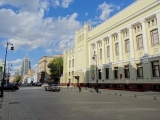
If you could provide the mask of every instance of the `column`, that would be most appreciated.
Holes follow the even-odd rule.
[[[156,14],[157,22],[158,30],[159,38],[160,36],[160,12]],[[159,39],[159,41],[160,41],[160,40]]]
[[[105,64],[105,58],[106,60],[105,51],[104,39],[102,37],[102,64]]]
[[[121,31],[118,32],[118,36],[119,48],[119,60],[122,61],[123,59],[122,54],[123,56],[122,52],[123,48],[122,50],[122,44]]]
[[[110,50],[110,62],[113,62],[113,51],[112,40],[112,36],[110,34],[109,38]]]
[[[134,46],[133,39],[132,30],[132,26],[129,26],[129,37],[130,51],[130,57],[131,59],[134,58]]]
[[[89,49],[88,47],[89,51],[88,49],[89,53],[88,51],[89,59],[89,68],[91,64],[91,57],[92,59],[91,52],[91,44],[89,44]]]
[[[96,54],[97,66],[99,62],[98,61],[98,50],[97,43],[99,42],[96,42],[95,45],[95,50]]]
[[[142,22],[142,26],[143,38],[144,52],[144,56],[148,56],[148,43],[146,31],[146,24],[145,26],[146,22],[144,19]]]

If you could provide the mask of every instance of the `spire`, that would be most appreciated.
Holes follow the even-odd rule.
[[[25,59],[28,59],[28,54],[26,53]]]

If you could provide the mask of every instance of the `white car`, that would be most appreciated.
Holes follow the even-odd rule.
[[[49,86],[49,84],[47,83],[43,83],[42,86],[43,87]]]
[[[47,86],[45,86],[45,91],[60,91],[60,86],[57,84],[50,84]]]

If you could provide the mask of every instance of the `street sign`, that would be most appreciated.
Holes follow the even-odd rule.
[[[95,80],[95,65],[91,65],[90,72],[92,80]]]
[[[95,78],[95,74],[91,74],[91,77],[93,81]]]

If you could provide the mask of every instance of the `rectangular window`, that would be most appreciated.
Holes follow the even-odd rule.
[[[72,67],[74,67],[74,59],[72,59]]]
[[[69,68],[71,68],[71,60],[69,60]]]
[[[156,61],[152,62],[152,69],[153,77],[160,77],[160,70],[159,65],[159,61]]]
[[[109,79],[109,68],[106,68],[106,79]]]
[[[139,25],[137,28],[137,32],[140,32]]]
[[[102,49],[100,49],[100,60],[102,60]]]
[[[137,36],[136,35],[137,43],[137,50],[139,50],[143,49],[143,41],[142,34]]]
[[[129,65],[125,66],[124,67],[125,78],[129,78],[130,77],[129,70]]]
[[[115,45],[115,49],[116,55],[119,55],[119,44],[117,42]]]
[[[107,56],[109,59],[110,55],[110,47],[108,45],[107,50]]]
[[[150,26],[150,20],[148,23],[148,29]]]
[[[70,77],[70,73],[69,71],[69,75]]]
[[[155,22],[156,21],[152,20],[152,26],[155,26]]]
[[[141,63],[136,65],[137,67],[137,77],[143,77],[143,68]]]
[[[98,70],[99,75],[98,73],[99,77],[98,75],[99,79],[101,79],[101,69],[98,69]]]
[[[74,75],[74,71],[72,71],[72,77]]]
[[[129,41],[129,40],[130,39],[126,40],[125,41],[125,50],[127,54],[130,50]]]
[[[134,29],[136,34],[136,27]]]
[[[152,46],[159,45],[159,43],[158,30],[156,29],[154,30],[153,30],[150,32],[151,34]]]
[[[118,77],[118,67],[115,67],[114,70],[114,75],[117,80]]]

